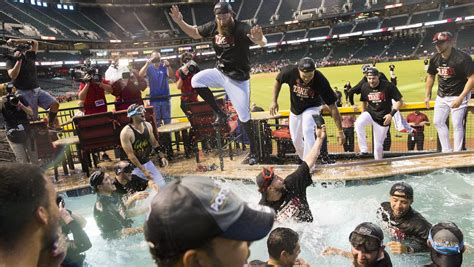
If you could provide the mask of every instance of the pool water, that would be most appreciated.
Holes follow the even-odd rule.
[[[300,257],[304,259],[312,266],[350,266],[350,260],[337,256],[322,256],[321,252],[327,246],[339,247],[346,250],[350,249],[348,238],[350,232],[360,223],[366,221],[377,222],[376,211],[380,203],[388,200],[388,192],[393,183],[402,180],[412,185],[415,191],[413,207],[423,215],[432,224],[445,220],[454,221],[463,231],[466,243],[474,245],[473,210],[473,197],[474,173],[463,173],[452,170],[442,170],[430,174],[417,176],[405,176],[359,185],[336,188],[323,188],[319,186],[309,187],[307,193],[309,203],[315,219],[314,223],[291,223],[274,225],[288,227],[300,233],[301,252]],[[91,266],[138,266],[143,267],[154,266],[146,244],[142,235],[130,236],[119,240],[107,241],[103,240],[93,218],[93,207],[96,198],[95,194],[85,196],[66,199],[66,207],[76,213],[80,214],[86,218],[87,222],[85,229],[91,240],[93,246],[86,254],[86,261]],[[414,255],[396,255],[390,254],[394,266],[421,266],[430,262],[429,256],[425,253]],[[254,184],[248,184],[235,181],[230,183],[234,191],[245,200],[251,202],[259,202],[260,196]],[[266,261],[268,257],[266,246],[266,238],[252,244],[250,260],[257,259]],[[464,266],[474,266],[474,252],[464,254]],[[144,216],[134,218],[136,227],[143,225]]]

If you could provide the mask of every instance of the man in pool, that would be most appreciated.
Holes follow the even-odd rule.
[[[366,266],[369,267],[391,267],[392,265],[390,257],[384,248],[383,241],[384,237],[382,229],[378,226],[370,222],[365,222],[358,225],[353,232],[349,235],[349,240],[351,244],[351,252],[345,251],[338,248],[330,247],[326,248],[323,252],[323,255],[327,256],[334,255],[339,255],[353,259],[353,266],[358,267]]]
[[[417,252],[428,251],[427,241],[431,225],[421,214],[414,210],[411,206],[413,202],[413,189],[409,184],[402,182],[394,184],[390,190],[390,198],[389,202],[383,202],[377,212],[377,215],[381,222],[383,228],[387,230],[392,241],[387,243],[387,247],[389,247],[392,253],[397,254],[412,253]]]
[[[269,256],[269,260],[265,262],[258,260],[254,260],[248,265],[253,266],[278,266],[282,267],[303,266],[307,266],[304,260],[298,258],[301,250],[298,233],[293,230],[289,228],[283,227],[278,227],[271,232],[267,240],[267,247]]]
[[[114,178],[103,171],[99,170],[93,173],[90,177],[90,185],[97,194],[97,200],[94,206],[94,218],[104,239],[111,239],[119,237],[123,235],[130,235],[139,233],[143,231],[142,227],[134,228],[132,226],[133,221],[129,217],[135,215],[128,212],[127,207],[118,194],[113,194],[116,190],[114,183]],[[149,194],[144,194],[140,198],[132,199],[134,200],[145,199]],[[126,203],[129,205],[132,203]]]
[[[465,250],[463,234],[456,224],[449,222],[442,222],[435,225],[431,228],[428,240],[428,244],[430,251],[431,258],[433,262],[428,267],[461,267],[463,260],[463,254]]]
[[[325,125],[317,125],[316,130],[317,139],[309,153],[305,156],[302,164],[292,173],[285,178],[283,178],[274,173],[273,168],[263,168],[262,172],[255,178],[258,186],[258,190],[261,194],[261,199],[259,204],[269,206],[276,211],[276,221],[283,221],[289,219],[299,222],[312,222],[313,218],[306,196],[306,188],[313,183],[310,171],[319,156],[321,147],[326,134]]]
[[[250,254],[249,246],[251,242],[265,237],[271,230],[274,220],[274,212],[268,207],[247,203],[243,201],[224,184],[206,177],[187,177],[176,179],[163,188],[155,197],[151,204],[151,211],[145,223],[145,235],[150,251],[155,262],[158,266],[175,267],[201,266],[212,267],[241,267],[245,265]]]

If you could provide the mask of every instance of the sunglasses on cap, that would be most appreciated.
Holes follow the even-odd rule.
[[[430,230],[428,240],[434,250],[441,254],[446,255],[453,255],[461,253],[461,252],[464,247],[464,241],[463,241],[459,243],[445,241],[443,242],[438,242],[434,240],[433,241],[432,235],[431,228]]]
[[[363,250],[364,251],[369,252],[377,250],[381,247],[381,241],[373,237],[371,237],[359,234],[353,231],[350,235],[349,240],[351,244],[354,248]]]
[[[269,167],[267,170],[267,168],[263,168],[262,171],[263,184],[262,188],[259,189],[259,192],[263,192],[266,191],[266,190],[272,182],[274,177],[274,171],[273,167]]]

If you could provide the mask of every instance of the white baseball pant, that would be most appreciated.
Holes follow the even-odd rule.
[[[245,122],[250,121],[250,85],[249,80],[244,81],[240,81],[230,78],[214,67],[213,69],[205,69],[194,75],[191,81],[193,88],[200,88],[204,87],[215,88],[224,88],[224,89],[237,113],[240,121]]]
[[[406,120],[403,116],[402,117],[400,112],[396,112],[392,118],[395,126],[396,130],[400,132],[405,132],[410,133],[414,130],[413,129],[407,122]],[[395,101],[392,98],[392,105],[397,101]]]
[[[160,172],[156,167],[152,161],[151,160],[144,164],[141,164],[145,167],[144,168],[150,172],[153,177],[153,181],[160,187],[164,187],[166,184],[164,178]],[[137,166],[132,172],[133,175],[136,175],[142,179],[147,180],[148,180],[143,173]]]
[[[443,97],[437,96],[435,101],[434,112],[434,119],[433,117],[434,124],[437,130],[442,149],[442,152],[453,152],[449,138],[449,130],[446,121],[450,112],[454,131],[454,152],[461,151],[463,142],[464,132],[463,122],[465,114],[467,110],[468,101],[471,97],[471,94],[468,94],[463,100],[462,104],[457,108],[451,108],[452,103],[458,96],[447,96]]]
[[[307,108],[302,114],[296,115],[290,112],[289,121],[289,126],[291,138],[297,154],[301,160],[309,153],[315,142],[315,129],[316,125],[313,118],[313,115],[319,115],[321,111],[321,106],[317,107]]]
[[[359,149],[361,153],[367,153],[368,149],[366,137],[366,133],[365,126],[372,124],[373,129],[374,147],[374,159],[378,160],[383,158],[383,143],[387,135],[389,128],[388,126],[382,126],[377,123],[372,119],[371,115],[367,112],[363,112],[356,120],[355,125],[355,130],[357,134]]]

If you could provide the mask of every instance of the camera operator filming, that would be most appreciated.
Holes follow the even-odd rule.
[[[107,82],[103,80],[101,75],[98,74],[95,68],[91,67],[90,62],[86,60],[85,66],[81,66],[79,70],[75,70],[72,74],[75,81],[80,81],[80,85],[78,95],[79,100],[84,102],[84,115],[96,114],[98,113],[107,112],[107,102],[105,96],[105,92],[112,93],[112,88]]]
[[[177,84],[177,88],[181,90],[182,95],[181,96],[181,108],[184,113],[184,104],[188,103],[198,102],[198,95],[197,91],[193,88],[191,84],[191,80],[194,75],[200,71],[200,69],[196,62],[193,60],[193,56],[190,52],[185,52],[180,56],[180,60],[182,65],[175,73]]]
[[[3,115],[5,121],[7,140],[16,158],[16,161],[20,163],[37,163],[37,158],[36,153],[32,153],[37,149],[33,149],[34,143],[29,137],[29,119],[28,117],[33,115],[33,111],[23,96],[17,96],[15,93],[16,89],[12,83],[7,83],[3,84],[0,84],[0,91],[8,93],[0,99],[0,110]]]
[[[54,128],[54,122],[56,118],[59,107],[58,101],[50,94],[40,88],[37,77],[37,72],[35,64],[38,48],[38,42],[34,40],[20,39],[9,39],[6,44],[11,47],[15,47],[13,51],[13,56],[7,57],[6,67],[8,74],[17,90],[17,94],[23,96],[30,106],[33,112],[32,119],[37,121],[38,117],[38,106],[39,106],[46,110],[49,110],[48,125],[50,129]]]

